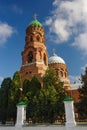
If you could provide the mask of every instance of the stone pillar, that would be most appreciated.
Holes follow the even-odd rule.
[[[69,130],[73,129],[74,130],[76,125],[74,112],[73,101],[73,99],[69,97],[66,97],[64,100],[65,109],[66,121],[66,126],[67,130]]]
[[[26,121],[26,105],[27,107],[26,103],[25,103],[21,101],[21,103],[20,101],[17,105],[17,116],[16,123],[15,127],[18,128],[22,127],[24,124],[25,119]]]

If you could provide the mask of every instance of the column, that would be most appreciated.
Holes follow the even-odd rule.
[[[26,105],[27,107],[26,103],[25,103],[21,101],[21,103],[20,101],[17,105],[17,116],[16,123],[15,127],[22,127],[24,124],[25,119],[26,121]]]
[[[69,129],[67,128],[72,129],[75,128],[76,125],[74,112],[73,101],[73,99],[69,97],[66,97],[64,100],[65,111],[66,119],[66,124],[67,130]],[[70,127],[71,127],[72,128],[70,128]]]

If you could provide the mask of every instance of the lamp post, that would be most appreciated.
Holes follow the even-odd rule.
[[[19,88],[20,92],[20,101],[21,101],[23,93],[23,88],[21,87]]]

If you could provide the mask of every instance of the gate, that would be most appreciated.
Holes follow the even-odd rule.
[[[64,114],[65,116],[64,107],[64,103],[59,104],[61,103],[57,104],[43,104],[39,105],[33,104],[29,104],[26,109],[26,114],[27,122],[30,123],[34,123],[32,124],[39,123],[46,123],[61,124],[62,122],[62,125],[65,121],[65,117]]]

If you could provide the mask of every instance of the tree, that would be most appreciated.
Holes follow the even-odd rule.
[[[16,118],[17,109],[16,106],[20,99],[20,75],[18,71],[16,72],[15,72],[13,76],[12,83],[9,93],[9,97],[8,108],[9,119],[12,118],[15,124]]]
[[[12,86],[12,81],[10,77],[6,77],[8,78],[5,78],[2,82],[0,90],[0,106],[1,110],[0,113],[0,117],[2,121],[2,123],[6,123],[5,122],[8,116],[8,112],[7,109],[8,111],[9,101],[9,96],[10,90]]]
[[[50,86],[47,88],[42,88],[37,98],[37,102],[38,106],[37,104],[38,109],[37,107],[37,113],[39,120],[39,121],[53,123],[55,119],[56,115],[55,108],[57,107],[55,105],[57,101],[57,93],[54,87],[55,86]]]
[[[20,97],[20,75],[18,71],[16,72],[15,72],[13,76],[12,85],[10,89],[9,98],[10,99],[9,102],[9,107],[16,107],[16,105],[19,101]]]
[[[55,85],[58,81],[58,80],[55,69],[52,67],[48,67],[48,69],[47,69],[45,74],[43,78],[43,83],[45,88],[46,88],[50,85],[51,87],[51,85],[55,86]]]
[[[27,104],[30,100],[31,94],[31,87],[30,83],[32,83],[27,79],[25,79],[23,83],[23,93],[22,100],[26,102]]]
[[[26,79],[24,80],[23,85],[23,100],[27,101],[28,102],[29,100],[29,104],[31,102],[34,102],[34,98],[39,92],[41,88],[41,85],[38,79],[36,79],[38,78],[34,76],[30,82],[28,79]]]
[[[45,76],[43,78],[44,89],[45,87],[47,90],[45,90],[45,94],[47,91],[48,89],[49,94],[48,92],[49,97],[48,95],[49,98],[48,99],[46,98],[47,96],[46,94],[45,98],[48,100],[48,105],[52,106],[51,107],[51,111],[50,112],[48,108],[48,112],[49,114],[51,119],[53,119],[53,121],[51,120],[52,123],[57,117],[58,116],[62,116],[64,114],[64,110],[63,101],[67,94],[67,93],[63,87],[63,82],[59,82],[61,81],[57,79],[59,78],[57,77],[55,69],[51,67],[50,66],[46,72]],[[50,98],[50,103],[49,101]]]
[[[78,110],[79,114],[83,116],[85,119],[87,116],[87,67],[85,68],[85,72],[82,76],[81,74],[81,81],[82,85],[78,90],[80,94],[79,97],[80,100],[78,106]]]
[[[26,79],[24,80],[23,85],[23,101],[26,101],[28,105],[27,110],[27,119],[29,115],[30,118],[31,116],[34,123],[34,120],[33,118],[35,118],[36,112],[37,99],[37,95],[38,96],[41,89],[41,85],[38,79],[36,79],[38,78],[34,76],[30,82],[28,79]]]
[[[0,117],[3,123],[6,123],[4,122],[8,119],[14,118],[13,119],[15,123],[16,117],[16,104],[19,102],[20,96],[19,90],[20,86],[20,75],[18,71],[14,73],[13,78],[12,80],[10,77],[5,78],[2,83],[1,85],[0,92],[0,109],[1,107],[0,112]]]
[[[53,123],[58,117],[59,116],[63,116],[64,112],[64,110],[63,101],[66,95],[66,92],[63,87],[63,83],[57,80],[57,76],[55,70],[52,68],[48,68],[48,71],[47,69],[46,73],[43,78],[43,88],[40,89],[40,85],[39,87],[37,83],[38,89],[36,86],[36,81],[37,81],[36,79],[32,79],[32,98],[31,102],[32,100],[31,104],[29,100],[29,106],[28,108],[29,112],[29,116],[32,118],[33,122],[46,122]]]
[[[32,80],[31,81],[31,87],[32,97],[35,95],[37,95],[41,88],[41,85],[37,77],[33,76]]]
[[[0,100],[1,102],[0,101],[1,106],[6,107],[4,108],[8,107],[9,97],[9,92],[12,85],[12,81],[10,77],[6,78],[2,81],[0,92],[1,93],[0,96]]]

